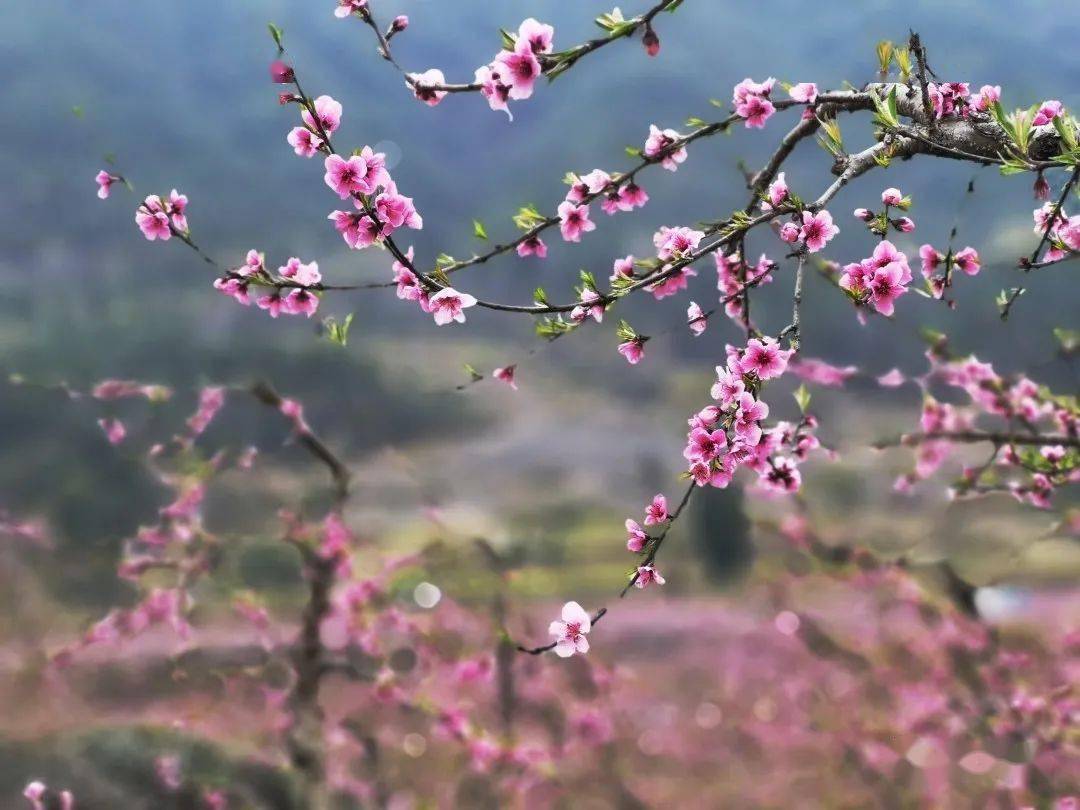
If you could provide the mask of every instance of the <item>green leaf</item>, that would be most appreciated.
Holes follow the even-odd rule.
[[[83,119],[85,114],[84,109],[81,105],[74,105],[71,109],[72,114],[79,119]]]
[[[323,323],[328,339],[344,348],[347,344],[349,330],[354,317],[354,313],[350,313],[340,324],[331,316],[324,319]]]
[[[283,41],[283,30],[278,26],[272,22],[268,22],[268,29],[280,55],[284,50]]]
[[[879,70],[881,74],[887,74],[892,60],[894,50],[894,46],[892,42],[887,40],[882,40],[877,43],[876,49],[879,65]]]
[[[1027,292],[1022,288],[1011,288],[1007,291],[1001,290],[995,300],[1000,313],[1004,315],[1008,306],[1010,305],[1010,300],[1014,300],[1013,295],[1017,298]]]
[[[1057,327],[1053,329],[1053,334],[1065,354],[1072,354],[1080,350],[1080,330],[1067,329],[1062,327]]]
[[[902,76],[905,79],[911,76],[912,70],[911,51],[907,48],[896,48],[894,51],[894,58]]]
[[[513,51],[516,45],[516,39],[514,35],[504,29],[500,29],[500,34],[502,42],[502,46],[504,50]]]
[[[1076,121],[1070,116],[1058,115],[1051,121],[1068,149],[1062,151],[1069,151],[1077,149]]]
[[[576,328],[576,324],[568,323],[563,320],[561,316],[556,318],[546,317],[538,321],[536,327],[536,331],[538,336],[547,340],[553,340],[571,331]]]
[[[625,153],[630,157],[639,157],[642,155],[642,151],[639,147],[627,146],[625,149]]]
[[[802,413],[805,415],[811,399],[811,395],[804,382],[792,394]]]
[[[631,341],[637,339],[638,335],[631,325],[625,320],[621,320],[617,328],[617,335],[620,340],[624,341]]]
[[[475,219],[473,221],[473,233],[476,238],[487,241],[489,239],[483,224],[480,220]]]
[[[472,382],[477,382],[484,379],[484,375],[478,372],[474,367],[467,363],[463,364],[463,366],[465,371],[469,376]]]
[[[511,218],[517,228],[524,231],[528,231],[545,221],[545,217],[538,211],[534,205],[530,204],[519,209],[518,213]]]

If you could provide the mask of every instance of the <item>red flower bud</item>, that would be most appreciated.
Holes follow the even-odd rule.
[[[277,84],[286,84],[290,83],[294,80],[295,76],[294,72],[291,66],[281,60],[276,60],[270,64],[270,73],[273,82]]]
[[[1039,173],[1033,187],[1033,192],[1036,199],[1041,200],[1049,200],[1051,190],[1049,184],[1042,174],[1043,173]]]
[[[654,57],[660,52],[660,40],[650,24],[646,26],[642,41],[646,51],[650,57]]]

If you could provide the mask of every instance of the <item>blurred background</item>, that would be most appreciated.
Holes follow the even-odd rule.
[[[512,213],[528,202],[549,213],[563,197],[564,172],[626,169],[625,145],[641,146],[651,123],[680,129],[688,115],[712,120],[742,77],[859,85],[875,76],[874,43],[920,31],[934,69],[945,79],[1002,85],[1006,108],[1058,97],[1075,108],[1080,64],[1063,44],[1080,36],[1080,6],[1029,2],[1018,26],[1009,2],[818,3],[740,4],[693,0],[656,23],[662,51],[650,60],[635,40],[605,48],[515,108],[513,124],[474,95],[450,97],[435,109],[416,103],[358,21],[335,19],[332,1],[142,4],[105,0],[91,4],[6,4],[0,9],[7,117],[0,134],[0,368],[35,383],[85,389],[101,378],[134,378],[176,387],[172,402],[123,414],[135,439],[170,430],[193,408],[199,385],[265,379],[306,405],[309,419],[358,471],[349,519],[386,548],[408,552],[440,539],[454,548],[482,536],[517,568],[510,589],[525,613],[531,600],[599,604],[617,589],[627,564],[621,527],[656,492],[677,495],[686,415],[701,407],[734,326],[716,319],[698,340],[679,327],[689,299],[709,306],[717,294],[708,261],[686,297],[628,301],[622,314],[652,340],[644,363],[632,368],[616,354],[615,321],[543,346],[526,318],[472,310],[466,327],[438,328],[416,307],[384,289],[326,296],[317,319],[271,318],[214,292],[207,269],[179,243],[147,243],[132,222],[137,199],[176,187],[187,197],[194,240],[223,264],[238,264],[249,247],[264,251],[272,267],[292,256],[316,260],[330,283],[390,280],[390,262],[383,251],[350,252],[325,217],[336,205],[317,163],[296,158],[284,140],[297,111],[279,106],[266,69],[275,54],[265,24],[282,26],[290,59],[311,94],[330,94],[344,104],[341,147],[373,146],[388,155],[396,181],[424,216],[424,230],[410,233],[421,267],[443,252],[462,258],[486,247],[472,236],[472,219],[482,220],[494,242],[513,237]],[[913,197],[916,232],[894,241],[912,257],[924,241],[943,247],[951,227],[983,256],[983,272],[955,286],[956,310],[909,294],[892,322],[876,317],[862,327],[844,298],[817,277],[807,280],[803,343],[805,354],[877,374],[924,370],[919,324],[947,330],[954,348],[1072,394],[1078,389],[1076,360],[1060,356],[1052,327],[1076,327],[1079,300],[1069,266],[1036,276],[1006,324],[997,318],[995,294],[1018,283],[1015,258],[1033,249],[1031,178],[917,158],[845,188],[830,206],[842,230],[829,255],[846,262],[867,255],[874,239],[848,215],[892,184]],[[56,546],[50,552],[0,549],[0,669],[15,674],[30,650],[64,638],[132,593],[113,574],[122,540],[153,518],[163,495],[132,449],[110,447],[90,410],[54,389],[0,382],[0,509],[43,519]],[[949,505],[940,486],[896,496],[890,483],[911,464],[906,452],[869,453],[859,446],[914,425],[920,400],[913,388],[884,389],[858,377],[842,392],[814,389],[823,439],[842,459],[811,464],[805,476],[808,509],[822,535],[926,563],[948,558],[972,585],[1006,584],[1021,594],[1052,594],[1055,621],[1076,624],[1080,549],[1055,533],[1055,518],[1001,499]],[[616,256],[651,254],[651,234],[660,226],[718,219],[746,202],[740,164],[759,166],[791,123],[780,113],[760,132],[742,129],[696,143],[678,174],[649,169],[640,179],[652,200],[641,212],[609,218],[594,210],[598,228],[578,246],[551,239],[546,262],[508,257],[464,272],[462,286],[483,298],[526,303],[537,285],[565,301],[580,268],[605,279]],[[465,80],[499,48],[498,31],[531,16],[554,24],[556,49],[595,35],[592,17],[611,9],[597,2],[398,0],[373,4],[381,21],[406,12],[413,25],[393,42],[396,57],[411,70],[441,67],[450,81]],[[735,488],[700,497],[663,552],[668,586],[638,604],[730,597],[767,543],[755,542],[753,524],[783,508],[747,503]],[[263,413],[240,406],[214,427],[221,439],[270,447],[261,494],[209,503],[207,524],[267,531],[268,539],[228,572],[232,585],[287,593],[297,585],[293,561],[272,542],[274,508],[320,476]],[[0,762],[47,762],[70,754],[9,714],[0,724]],[[828,155],[806,142],[786,166],[788,184],[803,197],[816,197],[830,180]],[[791,279],[782,273],[753,299],[758,323],[775,331],[788,322]],[[484,370],[518,361],[518,392],[489,380],[455,392],[467,363]],[[108,154],[136,188],[98,202],[93,177]],[[487,598],[466,567],[437,582],[459,599]],[[347,348],[319,335],[318,319],[355,314]],[[0,764],[0,797],[21,786],[26,768]],[[848,146],[869,143],[867,122],[842,120]],[[779,243],[766,233],[750,240],[747,252],[779,254]],[[773,414],[794,416],[795,404],[778,385]],[[60,735],[63,720],[37,711],[33,721]]]

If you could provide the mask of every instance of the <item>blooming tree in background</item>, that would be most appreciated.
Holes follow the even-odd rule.
[[[466,328],[473,307],[533,318],[539,338],[554,341],[588,328],[614,331],[613,348],[630,364],[648,366],[650,338],[616,315],[629,296],[662,299],[694,292],[679,328],[710,337],[730,320],[729,336],[687,425],[683,480],[624,521],[631,569],[612,594],[663,587],[661,549],[692,498],[740,480],[757,494],[790,500],[790,516],[772,530],[809,566],[793,566],[760,594],[775,620],[757,643],[760,657],[751,667],[745,645],[718,642],[709,665],[729,673],[733,701],[751,707],[737,725],[776,767],[731,775],[732,800],[757,806],[795,795],[799,760],[814,751],[851,766],[827,788],[859,805],[892,786],[897,804],[946,806],[951,795],[973,795],[988,806],[1076,806],[1077,634],[1019,643],[983,622],[971,607],[971,590],[944,564],[947,597],[927,593],[903,562],[881,562],[859,547],[830,545],[815,535],[799,499],[806,459],[835,454],[819,442],[809,386],[839,387],[858,373],[803,354],[803,291],[807,276],[820,275],[862,321],[892,317],[899,309],[950,306],[953,285],[972,283],[983,268],[977,248],[930,235],[917,256],[907,256],[889,237],[917,230],[917,203],[880,175],[905,159],[961,161],[1034,177],[1033,250],[1016,268],[1023,284],[1000,292],[1000,316],[1007,319],[1028,284],[1080,257],[1080,215],[1068,213],[1080,176],[1078,123],[1057,99],[1008,112],[1001,87],[944,81],[932,73],[917,35],[904,47],[878,45],[879,76],[857,87],[829,91],[809,81],[739,80],[718,121],[691,120],[686,132],[646,121],[629,169],[568,173],[566,198],[549,214],[527,205],[512,216],[520,233],[468,258],[416,256],[408,232],[423,228],[422,189],[399,188],[380,152],[338,142],[347,113],[336,99],[307,91],[275,25],[270,28],[279,52],[269,71],[293,120],[281,139],[325,178],[329,226],[354,250],[383,247],[388,254],[385,279],[327,282],[313,257],[267,257],[257,249],[220,264],[192,236],[199,205],[174,189],[138,202],[134,220],[146,240],[181,242],[214,271],[213,288],[272,317],[317,315],[323,298],[385,287],[431,316],[434,327]],[[137,606],[113,611],[51,659],[58,679],[98,645],[115,645],[165,626],[185,645],[196,645],[195,590],[229,551],[201,520],[206,488],[227,470],[251,470],[255,449],[208,450],[200,437],[231,397],[251,397],[279,413],[292,437],[331,473],[332,496],[320,515],[289,507],[280,514],[284,541],[296,549],[308,592],[294,639],[284,641],[257,595],[236,599],[235,610],[266,647],[260,667],[237,667],[230,684],[260,690],[264,723],[299,785],[300,806],[327,807],[340,794],[366,806],[386,806],[395,787],[379,764],[377,724],[402,723],[406,749],[434,742],[464,750],[469,771],[488,776],[497,802],[563,799],[583,780],[581,750],[617,751],[619,726],[639,723],[653,694],[594,662],[583,676],[604,701],[586,705],[569,674],[541,664],[545,658],[578,658],[605,646],[606,626],[618,637],[618,608],[566,603],[544,639],[510,636],[512,607],[503,593],[481,615],[443,599],[438,611],[414,615],[385,597],[400,570],[434,564],[427,558],[387,559],[363,547],[342,516],[352,481],[347,467],[306,422],[302,406],[261,384],[249,389],[205,388],[185,429],[146,451],[147,464],[175,498],[127,544],[118,573],[141,588]],[[880,443],[912,448],[912,469],[895,483],[902,492],[938,479],[940,468],[958,471],[948,486],[957,499],[1004,491],[1032,508],[1053,509],[1057,492],[1080,481],[1080,406],[1024,374],[1004,375],[934,332],[921,376],[891,372],[876,380],[881,387],[917,386],[924,400],[910,431]],[[606,282],[585,271],[524,303],[487,300],[469,289],[469,269],[495,260],[543,262],[551,239],[588,240],[602,216],[629,215],[649,202],[644,180],[650,170],[684,171],[697,141],[739,129],[777,145],[765,164],[747,176],[747,203],[725,217],[657,229],[652,256],[615,256]],[[662,47],[655,26],[683,0],[666,0],[631,18],[616,10],[598,17],[599,37],[561,50],[553,27],[530,18],[502,36],[501,49],[466,82],[452,84],[437,67],[410,72],[396,61],[391,42],[410,26],[402,15],[383,28],[369,0],[339,0],[334,16],[371,30],[380,53],[419,102],[433,107],[472,93],[506,116],[551,80],[609,44],[638,37],[650,57]],[[229,784],[207,782],[165,753],[156,765],[160,782],[174,790],[191,787],[206,808],[261,806]],[[796,607],[797,594],[823,580],[841,587],[861,614],[837,630]],[[782,168],[799,145],[817,138],[836,179],[820,191],[791,188]],[[791,287],[789,322],[765,323],[751,308],[755,289],[769,283]],[[170,392],[135,382],[107,381],[78,398],[99,405],[128,397],[159,401]],[[668,749],[689,762],[696,732],[720,726],[719,707],[703,701],[695,711],[697,726]],[[774,381],[799,377],[797,421],[777,420]],[[33,807],[70,806],[79,799],[35,781],[25,791]],[[872,119],[874,136],[861,148],[845,144],[840,121],[860,115]],[[558,731],[527,714],[575,688]],[[845,227],[865,232],[865,248],[856,255],[831,255],[831,240]],[[109,442],[120,447],[133,441],[124,423],[106,410],[96,415]],[[471,369],[472,379],[525,385],[515,357],[486,375]],[[959,447],[974,443],[991,451],[977,468],[950,462]],[[840,190],[859,179],[858,208],[848,213],[831,207]],[[98,196],[105,200],[126,177],[104,170],[97,175]],[[473,642],[448,651],[438,641],[451,628]],[[34,537],[29,527],[4,517],[3,533]],[[406,641],[420,658],[406,666],[393,655]],[[326,320],[327,332],[343,344],[349,325]],[[416,603],[432,608],[442,597],[417,588]],[[830,701],[869,707],[838,717]],[[270,660],[286,667],[285,679],[266,679]],[[621,781],[607,787],[624,801],[635,788]],[[716,270],[716,293],[693,279]],[[362,687],[344,697],[336,677]],[[762,671],[778,689],[761,695]],[[1070,534],[1080,535],[1075,515],[1064,516]]]

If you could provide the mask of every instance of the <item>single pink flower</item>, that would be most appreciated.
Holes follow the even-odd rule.
[[[563,201],[557,209],[560,220],[560,231],[565,241],[572,242],[580,242],[582,234],[593,231],[596,227],[589,217],[589,209],[587,205],[577,205],[568,201]]]
[[[466,319],[463,309],[476,305],[478,299],[466,293],[460,293],[452,288],[447,287],[430,297],[429,301],[436,325],[446,325],[452,322],[464,323]]]
[[[170,216],[174,227],[179,231],[184,232],[188,232],[188,224],[186,218],[186,210],[188,202],[188,198],[184,195],[178,193],[176,189],[172,189],[169,198],[166,209]]]
[[[287,136],[287,142],[293,147],[294,151],[298,156],[310,158],[316,154],[322,145],[322,140],[310,130],[305,127],[294,127]]]
[[[387,235],[395,229],[404,226],[414,229],[422,229],[423,221],[416,210],[412,198],[406,197],[395,192],[385,191],[378,196],[375,203],[376,212],[379,220],[382,224],[382,235]]]
[[[539,236],[534,235],[524,240],[517,246],[516,251],[519,257],[535,256],[538,258],[545,258],[547,254],[547,246]]]
[[[695,302],[691,302],[688,307],[687,314],[688,323],[690,330],[694,336],[699,336],[707,329],[707,320],[701,307]]]
[[[727,439],[725,431],[721,429],[710,431],[702,427],[696,427],[688,434],[688,443],[684,451],[684,457],[691,462],[702,462],[707,463],[717,458],[724,453],[727,447]]]
[[[906,378],[899,369],[894,368],[885,374],[877,377],[876,381],[880,386],[885,387],[893,388],[901,386],[906,382]]]
[[[566,658],[572,656],[575,652],[583,654],[589,652],[589,642],[585,636],[591,631],[591,618],[577,602],[569,601],[563,607],[561,613],[561,621],[552,621],[549,627],[549,634],[556,637],[555,653],[560,657]]]
[[[103,418],[98,420],[98,424],[104,433],[109,443],[115,446],[123,442],[126,437],[127,433],[125,425],[118,419],[107,419]]]
[[[517,35],[517,42],[526,44],[534,54],[551,53],[553,45],[554,28],[550,25],[541,23],[533,18],[528,18],[520,24]]]
[[[972,247],[968,246],[955,253],[953,257],[953,265],[969,276],[973,276],[977,274],[981,268],[981,263],[977,251]]]
[[[292,67],[280,59],[272,62],[270,66],[270,74],[273,82],[279,84],[287,84],[294,81],[295,75]]]
[[[915,223],[910,217],[904,216],[893,221],[894,226],[902,233],[909,233],[915,231]]]
[[[1001,87],[997,86],[983,85],[978,92],[970,97],[969,103],[977,110],[983,112],[988,111],[994,102],[1000,101],[1001,95]]]
[[[655,160],[659,159],[663,167],[670,171],[676,171],[679,164],[683,163],[687,157],[687,151],[685,146],[675,147],[676,143],[681,142],[682,136],[675,130],[671,129],[661,130],[655,125],[650,125],[650,131],[643,150],[644,157]]]
[[[613,264],[613,271],[610,277],[612,282],[622,279],[631,279],[635,277],[634,266],[634,258],[631,254],[623,258],[616,259]]]
[[[651,584],[664,585],[666,581],[652,564],[637,567],[637,577],[635,581],[635,587],[639,589],[645,589]]]
[[[338,0],[338,4],[334,11],[334,15],[340,19],[344,19],[355,13],[363,11],[367,6],[367,0]]]
[[[422,73],[409,74],[410,83],[416,98],[429,106],[435,106],[440,103],[447,94],[447,92],[438,88],[445,86],[445,77],[441,70],[435,69],[430,69]]]
[[[874,307],[879,312],[884,315],[889,316],[893,314],[895,300],[908,291],[902,280],[903,270],[898,263],[894,262],[883,267],[877,268],[869,282],[868,287]]]
[[[896,188],[888,188],[882,192],[881,199],[883,204],[890,206],[898,206],[901,204],[903,197],[902,192]]]
[[[519,41],[514,51],[503,51],[496,57],[495,62],[504,67],[504,75],[510,87],[509,98],[517,100],[528,99],[532,94],[536,80],[541,74],[541,64],[534,54],[529,41]]]
[[[321,126],[322,131],[328,134],[334,132],[340,125],[343,109],[341,104],[328,95],[322,95],[314,100],[315,117],[306,109],[301,110],[301,118],[310,130],[318,132]]]
[[[644,189],[632,182],[620,187],[618,192],[620,209],[626,211],[642,207],[648,202],[649,197]]]
[[[746,349],[740,361],[740,369],[743,374],[752,373],[756,374],[759,379],[766,380],[781,376],[786,371],[788,362],[793,352],[792,350],[782,350],[776,342],[770,338],[766,338],[765,343],[755,338],[748,341]]]
[[[386,167],[386,162],[385,154],[380,152],[374,152],[370,146],[365,145],[360,152],[360,156],[365,162],[367,169],[362,178],[362,191],[369,194],[374,192],[380,187],[389,192],[396,193],[396,187],[393,183]]]
[[[943,262],[945,257],[930,244],[923,244],[919,250],[923,276],[929,278],[935,271],[940,263]]]
[[[768,200],[771,207],[774,208],[780,205],[789,198],[790,194],[786,181],[784,172],[780,172],[772,183],[769,184],[767,192]]]
[[[745,128],[763,128],[768,119],[775,113],[775,107],[767,98],[751,95],[736,107],[736,113],[745,120]]]
[[[818,252],[839,232],[839,228],[833,224],[833,220],[829,211],[823,210],[816,215],[804,210],[802,217],[802,225],[800,231],[800,237],[810,253]]]
[[[816,83],[799,83],[792,86],[788,92],[790,97],[797,102],[812,104],[817,100],[818,90]]]
[[[648,541],[648,535],[637,522],[631,519],[626,519],[625,524],[627,532],[627,550],[637,553],[641,552]]]
[[[493,377],[505,383],[515,390],[519,389],[515,380],[516,365],[511,365],[504,367],[494,368]]]
[[[710,395],[726,407],[738,400],[745,391],[745,385],[740,372],[731,370],[723,366],[716,366],[718,381],[713,385],[710,391]]]
[[[111,185],[119,179],[103,170],[96,175],[95,180],[98,186],[97,195],[100,199],[107,199],[110,193]]]
[[[165,212],[164,206],[160,198],[154,194],[147,197],[137,210],[135,219],[138,226],[147,240],[152,241],[159,239],[163,241],[168,241],[172,235],[169,216]]]
[[[324,179],[326,183],[341,199],[345,199],[356,193],[369,193],[370,189],[365,179],[368,173],[368,164],[361,156],[353,156],[347,159],[335,154],[327,157],[324,162],[326,173]]]
[[[778,234],[780,239],[786,243],[794,243],[798,241],[800,237],[800,227],[792,222],[785,222],[780,228]]]
[[[213,286],[222,293],[231,297],[239,303],[246,306],[251,303],[248,293],[248,284],[240,279],[230,278],[219,278],[214,280]]]
[[[496,62],[479,68],[475,72],[475,82],[480,85],[481,95],[488,101],[489,107],[493,110],[505,112],[510,120],[514,120],[508,105],[510,99],[511,87],[505,66]]]
[[[756,446],[761,441],[762,431],[759,422],[767,417],[769,413],[769,406],[762,401],[756,399],[748,392],[744,392],[739,399],[739,407],[737,411],[734,426],[736,435],[752,446]]]
[[[666,497],[662,494],[656,494],[646,509],[644,523],[647,526],[661,523],[669,519],[669,515]]]
[[[624,356],[631,365],[636,365],[643,359],[644,353],[644,341],[639,337],[619,344],[617,348],[618,352]]]

